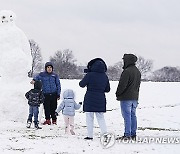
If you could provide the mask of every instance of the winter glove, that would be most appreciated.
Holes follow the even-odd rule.
[[[56,116],[60,116],[59,115],[56,111],[55,114]]]
[[[82,102],[79,102],[80,105],[82,105]]]

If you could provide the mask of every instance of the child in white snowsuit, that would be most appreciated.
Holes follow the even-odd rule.
[[[42,92],[42,85],[41,81],[37,80],[38,81],[35,81],[34,85],[34,89],[29,90],[25,95],[25,96],[28,100],[29,108],[29,114],[27,122],[27,128],[30,128],[32,122],[32,118],[34,115],[34,124],[35,128],[40,129],[42,128],[40,126],[39,128],[38,122],[39,124],[38,120],[39,108],[40,104],[44,102],[44,96]]]
[[[56,110],[56,114],[58,115],[58,114],[62,109],[62,114],[64,115],[65,129],[65,133],[68,133],[69,129],[69,125],[70,127],[70,133],[73,135],[75,135],[74,128],[74,122],[75,110],[77,110],[81,107],[82,103],[81,101],[78,105],[75,101],[74,98],[74,94],[73,90],[69,89],[68,89],[64,91],[63,96],[63,100]]]

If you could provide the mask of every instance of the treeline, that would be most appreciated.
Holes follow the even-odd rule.
[[[50,61],[53,63],[54,67],[54,71],[59,75],[61,79],[81,79],[84,75],[84,70],[87,66],[79,66],[76,64],[76,60],[74,56],[72,51],[68,49],[64,49],[66,50],[57,50],[54,55],[54,56],[50,57]],[[139,69],[142,75],[142,80],[144,81],[165,82],[180,82],[180,68],[176,67],[166,66],[162,68],[155,71],[152,71],[153,65],[153,61],[149,59],[145,59],[144,57],[140,56],[138,56],[138,60],[136,63],[136,65]],[[30,78],[31,77],[44,70],[44,65],[42,61],[41,49],[40,48],[38,44],[33,40],[29,40],[30,45],[31,47],[32,63],[32,67],[28,74]],[[123,66],[123,61],[120,61],[111,66],[108,66],[107,73],[109,79],[115,81],[119,80],[121,74],[123,70],[122,68]]]

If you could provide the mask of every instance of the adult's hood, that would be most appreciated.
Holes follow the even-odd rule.
[[[96,60],[98,61],[95,61],[92,65],[90,69],[90,72],[97,72],[102,73],[106,71],[105,66],[105,64],[100,60]]]
[[[92,60],[88,62],[87,68],[87,72],[91,72],[93,70],[91,69],[93,64],[97,61],[101,61],[103,63],[104,67],[104,71],[106,72],[107,70],[107,66],[103,59],[99,58],[94,58],[96,59],[92,59]]]
[[[63,96],[64,99],[74,99],[74,94],[73,90],[69,89],[68,89],[64,91]]]
[[[137,57],[133,54],[124,54],[123,58],[124,64],[123,69],[124,69],[131,65],[135,65],[136,60],[137,62]]]

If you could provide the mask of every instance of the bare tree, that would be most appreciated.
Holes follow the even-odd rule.
[[[143,79],[148,80],[146,75],[148,74],[146,73],[151,73],[152,67],[153,67],[153,63],[152,60],[147,60],[140,56],[139,56],[137,61],[136,64],[136,65],[140,71]],[[122,71],[123,63],[124,62],[120,61],[119,62],[112,66],[109,66],[107,72],[107,74],[110,80],[119,80],[121,74],[123,70]]]
[[[109,79],[112,80],[119,80],[120,76],[122,72],[122,69],[123,65],[122,61],[115,63],[113,66],[109,66],[107,70],[107,74]]]
[[[41,50],[38,44],[32,39],[30,40],[29,41],[31,50],[32,62],[32,67],[30,72],[29,73],[29,77],[31,77],[35,74],[41,71],[43,67],[42,60]]]
[[[142,76],[142,79],[145,79],[146,77],[146,75],[149,71],[150,73],[153,67],[153,61],[148,59],[147,60],[144,58],[140,56],[139,56],[137,61],[136,64],[137,67],[140,71]]]
[[[76,59],[75,61],[74,56],[71,50],[67,49],[63,51],[58,50],[53,57],[50,57],[50,61],[53,63],[54,67],[55,70],[58,75],[63,79],[71,79],[78,78],[79,74],[80,76],[76,63],[75,65]]]
[[[164,67],[160,69],[153,72],[153,81],[160,82],[180,82],[180,70],[178,68],[174,67],[173,67],[168,66]]]

